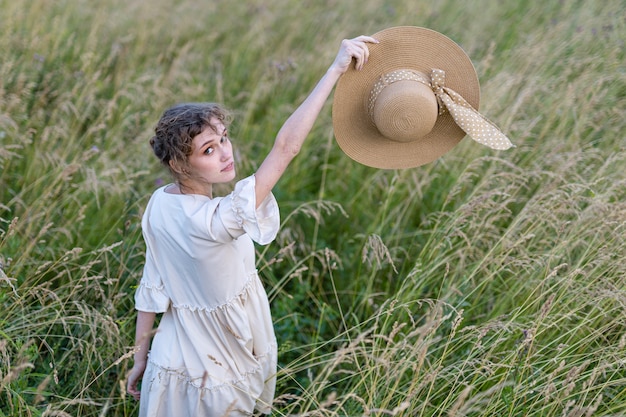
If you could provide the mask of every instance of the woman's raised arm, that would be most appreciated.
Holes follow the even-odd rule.
[[[256,202],[258,207],[271,191],[282,175],[290,162],[299,152],[304,141],[308,135],[323,106],[341,75],[347,71],[353,59],[355,59],[355,69],[360,70],[366,63],[370,54],[366,43],[378,43],[375,39],[368,36],[360,36],[350,40],[343,40],[334,61],[309,95],[304,101],[285,122],[278,133],[273,147],[255,174],[256,182]]]

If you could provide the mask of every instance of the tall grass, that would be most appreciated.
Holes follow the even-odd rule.
[[[399,415],[416,416],[614,416],[626,414],[626,262],[626,150],[626,84],[623,4],[618,1],[477,2],[349,1],[177,2],[1,0],[0,77],[0,416],[134,416],[137,405],[125,392],[125,378],[131,364],[134,324],[133,293],[141,272],[144,250],[138,223],[150,192],[166,178],[146,143],[163,108],[178,101],[216,100],[237,111],[233,127],[240,175],[250,175],[270,147],[276,131],[329,64],[341,39],[397,25],[421,25],[446,33],[469,52],[482,84],[481,111],[500,125],[518,147],[499,153],[475,145],[468,139],[438,161],[420,168],[396,171],[374,170],[347,159],[333,141],[329,102],[303,150],[275,191],[282,208],[283,226],[276,243],[259,249],[258,266],[270,295],[280,350],[276,415],[321,416]]]

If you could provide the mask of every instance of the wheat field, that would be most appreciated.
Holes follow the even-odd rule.
[[[170,180],[147,145],[154,125],[165,107],[180,101],[218,101],[235,112],[231,129],[240,176],[251,175],[271,146],[276,132],[330,64],[342,39],[401,25],[423,26],[442,32],[463,47],[472,59],[481,82],[481,112],[502,127],[517,147],[497,152],[464,140],[443,158],[425,166],[403,170],[378,170],[360,165],[343,155],[333,139],[330,99],[304,147],[274,191],[281,208],[282,228],[276,242],[258,249],[258,267],[271,301],[279,348],[279,371],[274,416],[504,416],[575,417],[626,416],[626,15],[620,0],[473,1],[379,0],[153,1],[125,0],[0,0],[0,412],[0,416],[134,416],[138,405],[125,391],[125,376],[132,365],[134,326],[133,294],[142,272],[144,248],[139,223],[151,191]]]

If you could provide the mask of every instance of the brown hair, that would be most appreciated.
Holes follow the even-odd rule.
[[[182,103],[173,106],[164,112],[155,128],[155,135],[150,140],[150,144],[156,156],[162,164],[166,166],[175,179],[180,180],[188,165],[188,158],[192,152],[192,139],[208,127],[214,128],[211,124],[211,119],[216,118],[226,126],[230,123],[231,117],[228,111],[216,103]],[[177,172],[170,166],[171,160],[184,172]]]

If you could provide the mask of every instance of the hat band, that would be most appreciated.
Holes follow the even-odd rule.
[[[438,69],[432,69],[430,81],[423,73],[409,69],[400,69],[381,75],[371,90],[367,105],[370,118],[374,123],[374,111],[376,100],[385,87],[399,81],[414,81],[419,82],[431,88],[437,100],[439,115],[449,112],[456,124],[473,140],[492,149],[504,150],[514,146],[511,142],[498,127],[482,115],[475,109],[459,94],[445,85],[445,71]]]

